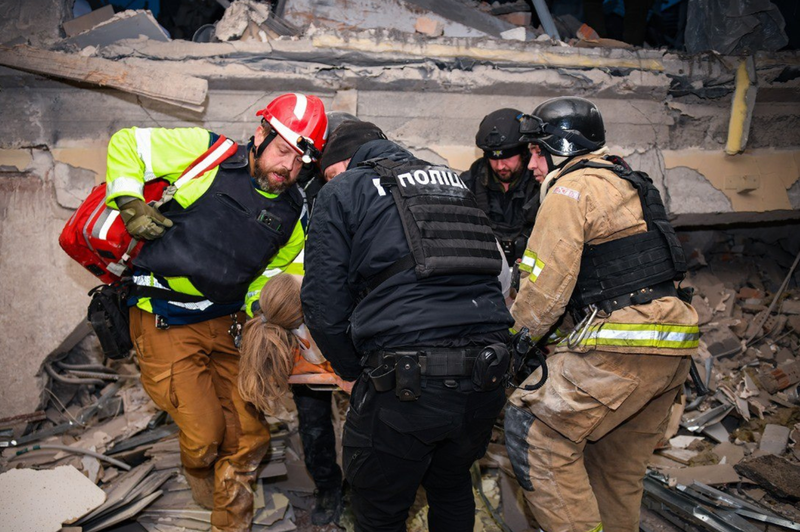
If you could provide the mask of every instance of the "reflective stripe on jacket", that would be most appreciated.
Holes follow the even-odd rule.
[[[511,311],[516,321],[515,328],[528,327],[533,337],[543,337],[565,312],[567,304],[576,284],[584,243],[597,244],[644,232],[646,227],[638,194],[633,187],[610,171],[587,168],[567,174],[561,179],[557,174],[543,202],[520,268],[530,274],[521,283],[521,287]],[[675,355],[688,355],[697,351],[699,334],[696,312],[691,306],[674,297],[665,297],[644,305],[629,306],[596,318],[580,343],[574,349],[579,351],[598,350]],[[595,154],[575,158],[570,165],[584,158],[599,158]],[[563,340],[556,349],[568,349]]]

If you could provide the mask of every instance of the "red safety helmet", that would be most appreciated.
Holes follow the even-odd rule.
[[[303,162],[307,164],[313,161],[318,161],[322,150],[327,140],[327,126],[328,122],[322,101],[317,96],[294,93],[289,93],[278,97],[268,104],[266,108],[255,113],[269,123],[273,130],[279,135],[303,157]]]

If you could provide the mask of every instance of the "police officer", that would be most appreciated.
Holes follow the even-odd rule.
[[[622,159],[604,154],[605,135],[602,117],[596,106],[583,98],[564,97],[548,100],[520,120],[524,140],[530,142],[530,167],[543,182],[544,200],[522,262],[528,272],[512,309],[517,328],[528,327],[534,338],[542,337],[567,309],[578,315],[579,325],[548,359],[549,378],[542,389],[515,391],[506,412],[506,443],[513,468],[540,526],[547,532],[638,531],[639,510],[647,461],[664,430],[671,407],[689,371],[691,355],[697,352],[699,334],[696,310],[679,297],[674,281],[682,278],[686,268],[683,250],[668,220],[659,193],[646,174],[631,170]],[[537,381],[540,375],[537,370],[524,384]]]
[[[307,244],[306,275],[301,295],[306,324],[335,371],[346,380],[355,380],[343,436],[343,463],[358,531],[402,531],[419,485],[425,488],[430,508],[428,516],[431,531],[472,531],[474,507],[469,467],[485,453],[495,419],[506,400],[501,382],[510,362],[504,345],[512,319],[505,307],[498,277],[503,259],[489,225],[458,175],[448,168],[428,164],[389,140],[379,138],[362,143],[366,123],[344,122],[330,138],[322,171],[333,176],[340,167],[347,169],[320,190]]]
[[[512,265],[522,257],[535,220],[539,204],[539,184],[533,177],[527,166],[529,155],[526,143],[519,140],[519,122],[516,118],[523,113],[515,109],[503,108],[486,115],[482,121],[476,135],[476,145],[483,150],[483,157],[477,159],[461,177],[475,195],[478,205],[488,216],[493,229],[504,250],[508,263]]]
[[[201,128],[127,128],[114,134],[108,146],[107,205],[118,209],[128,232],[135,238],[148,240],[133,262],[135,290],[130,311],[130,330],[136,349],[143,387],[159,408],[168,412],[178,425],[182,465],[195,500],[211,510],[212,531],[238,532],[250,530],[253,511],[252,484],[256,469],[268,450],[269,430],[252,405],[243,401],[238,392],[239,353],[235,339],[244,320],[243,305],[252,316],[252,306],[268,279],[287,268],[302,249],[305,238],[299,221],[303,200],[295,184],[303,161],[317,159],[327,136],[327,121],[322,103],[317,97],[294,93],[281,95],[256,114],[262,118],[249,145],[232,146],[235,153],[218,166],[187,181],[174,192],[174,199],[163,206],[163,212],[144,202],[142,193],[145,182],[161,177],[173,184],[194,160],[218,144],[219,135]]]

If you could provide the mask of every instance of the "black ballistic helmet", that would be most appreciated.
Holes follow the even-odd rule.
[[[495,111],[485,116],[480,125],[476,137],[476,146],[483,150],[486,157],[490,159],[505,159],[524,152],[526,148],[526,142],[520,141],[520,123],[517,119],[521,112],[515,109],[505,108]]]
[[[523,115],[519,117],[521,137],[519,141],[538,145],[553,155],[570,157],[589,153],[598,149],[605,144],[605,133],[603,119],[597,107],[588,100],[576,97],[559,97],[545,101],[536,108],[531,115]]]

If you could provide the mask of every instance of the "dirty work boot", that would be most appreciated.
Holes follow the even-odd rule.
[[[204,508],[209,510],[213,510],[214,504],[214,471],[212,470],[206,475],[202,477],[198,477],[191,474],[184,470],[184,475],[191,489],[193,499],[198,504]]]
[[[343,508],[343,499],[341,486],[335,486],[337,487],[317,490],[315,506],[311,514],[311,519],[313,525],[320,526],[333,522],[338,524]]]

